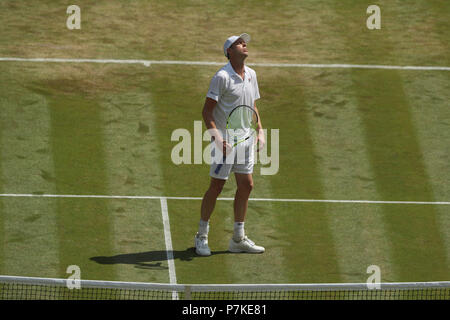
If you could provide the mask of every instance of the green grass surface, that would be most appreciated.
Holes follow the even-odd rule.
[[[179,127],[194,132],[194,121],[200,121],[206,91],[217,66],[134,65],[0,62],[0,193],[108,195],[202,196],[209,182],[209,165],[174,165],[171,160],[171,133]],[[63,1],[42,1],[32,4],[14,1],[0,1],[0,57],[34,57],[224,61],[220,48],[228,35],[246,32],[252,35],[249,62],[334,63],[449,66],[450,5],[442,1],[378,1],[382,11],[382,30],[368,31],[365,25],[367,1],[323,1],[253,1],[225,3],[214,1],[122,1],[77,2],[82,10],[82,30],[68,31],[65,25],[67,3]],[[261,164],[255,166],[253,198],[275,198],[425,201],[450,201],[450,152],[449,73],[445,71],[421,71],[285,68],[256,68],[261,96],[258,105],[265,128],[280,129],[280,166],[276,176],[260,175]],[[233,226],[232,201],[219,201],[211,221],[210,243],[213,255],[207,258],[195,256],[192,246],[199,219],[200,200],[168,200],[177,283],[277,283],[366,282],[368,265],[379,265],[383,282],[450,280],[450,219],[448,206],[422,205],[250,202],[246,227],[248,236],[268,249],[262,256],[226,253]],[[0,198],[0,274],[29,276],[66,277],[67,265],[80,265],[83,279],[160,282],[169,282],[169,275],[160,204],[158,200],[125,199]],[[234,197],[235,183],[233,176],[226,184],[222,197]],[[242,18],[235,7],[246,13]]]

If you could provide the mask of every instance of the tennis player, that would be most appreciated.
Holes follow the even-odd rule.
[[[225,153],[232,147],[224,140],[227,116],[235,106],[242,105],[253,106],[259,117],[255,102],[260,97],[258,85],[255,71],[243,64],[248,55],[247,44],[250,40],[250,36],[245,33],[238,36],[231,36],[225,41],[223,51],[229,62],[214,75],[211,81],[202,113],[204,121],[216,144],[223,147]],[[228,251],[233,252],[263,253],[265,248],[257,245],[246,236],[244,228],[249,196],[253,187],[253,181],[252,177],[254,157],[254,144],[258,144],[258,150],[264,146],[265,139],[260,120],[259,119],[256,134],[256,139],[248,139],[245,144],[245,161],[227,161],[221,166],[220,171],[216,173],[217,165],[213,160],[210,169],[211,178],[210,185],[203,198],[201,208],[201,218],[199,224],[198,232],[195,237],[196,254],[203,256],[212,255],[208,243],[209,221],[219,195],[232,171],[235,175],[237,186],[234,202],[234,233],[230,241]]]

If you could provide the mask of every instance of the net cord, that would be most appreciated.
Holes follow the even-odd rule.
[[[381,290],[394,289],[429,289],[450,288],[450,281],[421,282],[371,283],[339,283],[307,284],[173,284],[155,283],[133,282],[109,281],[87,280],[79,280],[82,288],[98,288],[117,289],[140,290],[163,290],[181,292],[213,292],[236,291],[255,291],[259,292],[274,291],[312,291],[355,290],[380,290],[378,289],[371,289],[368,287],[375,287],[379,286]],[[74,280],[69,279],[10,276],[0,276],[0,283],[11,283],[35,285],[60,286],[67,286],[67,283]]]

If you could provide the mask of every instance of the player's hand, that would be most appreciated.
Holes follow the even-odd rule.
[[[222,149],[223,154],[227,155],[231,153],[232,149],[232,147],[227,141],[223,140],[223,144]]]
[[[258,152],[263,149],[264,146],[266,142],[264,132],[261,128],[258,132],[256,141],[257,149],[256,151]]]
[[[221,137],[215,139],[216,144],[216,148],[217,147],[219,151],[220,149],[223,155],[227,155],[232,151],[232,147],[225,139],[224,141]]]

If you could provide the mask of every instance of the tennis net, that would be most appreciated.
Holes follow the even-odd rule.
[[[370,284],[379,288],[371,288],[365,283],[327,284],[209,284],[184,285],[180,284],[166,284],[131,282],[78,280],[79,289],[75,288],[69,289],[68,281],[73,286],[73,280],[63,279],[5,276],[0,276],[0,300],[450,300],[450,281],[436,282],[410,282]]]

